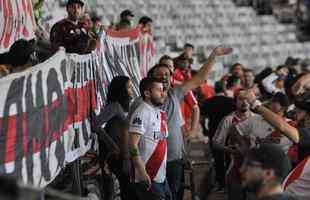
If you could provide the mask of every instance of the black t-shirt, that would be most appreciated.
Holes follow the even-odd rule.
[[[293,195],[286,193],[282,193],[278,194],[272,195],[265,197],[257,199],[259,200],[303,200],[303,199],[294,195]]]
[[[57,51],[59,46],[63,46],[66,50],[67,53],[76,53],[81,54],[85,53],[86,48],[87,49],[90,38],[85,29],[79,24],[75,24],[67,19],[63,19],[55,24],[53,26],[50,33],[50,41],[52,45]]]
[[[224,96],[215,96],[213,97],[208,99],[202,103],[201,108],[201,114],[205,116],[209,119],[209,124],[208,124],[210,135],[212,138],[221,120],[226,116],[231,113],[235,110],[234,100],[232,98]]]
[[[298,146],[299,149],[298,152],[299,159],[300,161],[304,159],[308,156],[310,155],[310,129],[308,128],[299,128],[298,131],[299,131],[300,139]]]

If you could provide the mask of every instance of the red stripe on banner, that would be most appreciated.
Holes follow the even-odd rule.
[[[122,38],[127,37],[125,38],[129,37],[131,41],[132,40],[137,39],[140,35],[141,31],[141,27],[139,26],[137,26],[137,27],[128,31],[116,31],[112,29],[108,29],[106,33],[107,33],[107,35],[111,37]]]
[[[27,20],[27,6],[26,1],[28,0],[22,0],[23,9],[23,13],[26,17]],[[29,35],[29,33],[26,26],[27,25],[23,25],[23,30],[22,35],[23,33],[24,37],[28,37]]]
[[[35,32],[36,24],[33,12],[32,1],[28,0],[28,10],[27,15],[28,13],[27,19],[29,17],[30,20],[31,18],[32,26],[34,28],[33,32],[34,30]]]
[[[6,145],[6,156],[5,163],[15,160],[15,152],[16,134],[16,126],[17,122],[16,115],[13,117],[9,117],[8,122],[8,129]]]
[[[146,170],[152,181],[155,178],[165,157],[167,145],[166,140],[160,140],[156,147],[155,151],[153,153],[149,159],[146,164]]]
[[[9,47],[11,43],[10,43],[13,30],[13,10],[12,6],[11,1],[8,1],[8,13],[7,18],[9,18],[9,22],[7,28],[8,26],[8,31],[7,29],[5,33],[4,44],[4,48],[8,48]]]
[[[299,178],[303,171],[305,166],[310,159],[310,156],[306,158],[296,166],[292,172],[290,173],[288,178],[284,185],[284,189],[285,189],[292,183],[297,179]]]
[[[51,142],[45,141],[45,147],[48,147],[51,143],[56,141],[68,130],[70,125],[81,122],[85,120],[89,117],[90,111],[96,109],[96,99],[92,99],[96,97],[95,84],[95,80],[91,80],[82,88],[70,88],[65,91],[64,95],[53,102],[52,105],[46,106],[43,107],[44,111],[44,129],[42,134],[46,134],[46,138],[48,138],[49,131],[50,127],[49,123],[53,120],[49,118],[48,113],[52,110],[54,110],[60,107],[65,99],[64,97],[67,96],[67,112],[68,110],[67,118],[62,125],[62,129],[58,132],[50,133],[52,134],[52,138]],[[16,128],[17,116],[13,115],[8,117],[8,127],[6,147],[6,154],[5,163],[15,161],[16,132]],[[27,156],[28,148],[27,146],[28,144],[29,133],[27,131],[27,126],[29,126],[26,119],[27,115],[26,113],[21,113],[23,134],[23,152],[24,156]],[[39,152],[43,145],[37,141],[33,141],[33,153]],[[3,121],[3,118],[0,118],[0,128]],[[78,102],[73,99],[78,99]],[[88,94],[91,93],[91,95]]]
[[[2,47],[4,43],[5,32],[6,34],[7,30],[8,22],[9,18],[5,16],[8,16],[7,2],[8,1],[4,0],[3,4],[3,8],[4,12],[3,10],[4,20],[4,26],[2,34],[1,32],[0,47]]]
[[[27,117],[25,113],[23,113],[22,116],[22,121],[23,137],[23,141],[24,141],[28,141],[29,135],[28,129],[27,128],[27,124],[26,117]],[[24,155],[27,155],[28,151],[28,144],[29,143],[25,142],[23,143],[23,147]]]

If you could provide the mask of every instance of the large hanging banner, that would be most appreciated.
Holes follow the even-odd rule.
[[[60,51],[47,61],[41,64],[31,68],[24,72],[13,74],[4,78],[0,79],[1,94],[0,101],[0,174],[11,174],[22,180],[26,183],[30,183],[36,186],[43,187],[55,178],[66,163],[71,162],[87,152],[91,146],[93,135],[91,134],[90,123],[91,113],[100,107],[97,104],[97,94],[101,94],[96,85],[96,80],[100,84],[97,67],[93,54],[83,56],[71,55],[67,56],[64,51]]]
[[[31,0],[0,0],[0,53],[3,53],[9,50],[10,46],[17,40],[22,38],[27,40],[32,39],[35,37],[34,33],[36,26],[33,14],[32,4]]]
[[[0,79],[0,174],[11,174],[22,180],[35,186],[44,187],[55,178],[66,164],[75,160],[86,153],[91,147],[94,137],[90,127],[92,114],[100,112],[105,104],[107,86],[115,75],[126,75],[131,78],[135,86],[136,95],[138,95],[138,85],[145,72],[150,68],[152,62],[153,48],[152,40],[145,40],[146,35],[141,35],[139,27],[127,33],[120,33],[109,31],[101,37],[101,48],[88,55],[67,54],[62,49],[45,62],[30,68],[20,73],[15,73]]]

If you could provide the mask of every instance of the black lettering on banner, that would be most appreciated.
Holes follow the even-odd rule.
[[[6,173],[5,166],[5,162],[7,157],[13,155],[7,155],[6,147],[15,147],[14,152],[9,152],[15,154],[15,169],[13,173],[16,177],[21,177],[22,164],[23,150],[23,139],[22,116],[22,111],[23,113],[22,104],[23,95],[24,87],[23,89],[25,79],[24,75],[23,77],[17,78],[12,81],[8,91],[4,107],[3,118],[3,129],[2,127],[3,132],[0,136],[1,140],[0,141],[0,174]],[[14,104],[16,107],[16,113],[15,117],[16,125],[15,127],[9,127],[9,119],[14,116],[10,113],[10,109]],[[16,134],[15,139],[15,144],[11,143],[7,145],[7,142],[12,142],[13,140],[9,140],[12,136],[9,134],[13,132],[17,133]],[[9,130],[9,128],[13,128],[15,130]]]
[[[79,106],[81,106],[79,101],[78,92],[78,86],[80,82],[81,84],[81,67],[80,63],[77,63],[74,71],[75,75],[75,79],[73,80],[74,90],[74,98],[76,99],[75,103],[76,103],[74,110],[74,115],[75,115],[74,119],[74,123],[77,123],[78,119],[77,120],[79,110]],[[74,145],[72,145],[72,150],[79,148],[80,148],[79,131],[81,130],[78,128],[74,127],[75,132],[74,137]]]
[[[88,65],[90,65],[90,62],[86,63],[88,62],[84,62],[83,64],[84,76],[84,80],[83,78],[84,82],[87,82],[89,80],[88,69]]]
[[[89,116],[88,113],[89,115],[88,109],[89,105],[87,105],[87,100],[88,96],[88,89],[87,77],[87,64],[85,61],[82,65],[82,68],[84,68],[80,70],[84,72],[80,74],[82,75],[81,76],[83,99],[85,101],[80,103],[82,104],[86,104],[86,105],[82,105],[82,108],[85,109],[83,113],[85,112],[87,114],[87,118]],[[84,141],[84,145],[87,145],[89,140],[89,139],[86,122],[87,120],[88,119],[83,119],[82,122],[82,133]],[[87,84],[86,85],[83,83],[87,83]]]
[[[32,91],[32,75],[29,76],[27,80],[25,97],[26,103],[26,117],[28,132],[27,150],[28,150],[26,158],[26,165],[28,178],[28,182],[33,183],[34,179],[33,174],[33,169],[34,163],[33,156],[34,152],[33,145],[35,142],[40,144],[41,148],[45,148],[44,141],[44,135],[46,134],[44,131],[44,103],[42,83],[42,73],[40,70],[37,74],[37,80],[35,86],[35,97]],[[34,105],[34,98],[36,103]]]
[[[48,115],[48,120],[49,128],[48,133],[47,142],[48,146],[50,146],[52,142],[53,136],[56,133],[62,135],[62,133],[67,114],[66,98],[61,89],[61,85],[59,82],[58,75],[55,69],[52,68],[48,73],[47,82],[47,93]],[[62,166],[65,158],[65,151],[62,137],[56,141],[56,150],[55,155],[58,162],[58,166],[56,167]],[[47,181],[51,180],[51,174],[49,168],[49,162],[48,157],[50,156],[45,157],[46,161],[42,166],[42,173],[44,177]],[[58,102],[60,104],[54,107],[53,108],[53,103]],[[55,93],[57,97],[54,101],[53,98]],[[45,152],[45,147],[43,151],[41,148],[41,152]],[[49,150],[49,154],[51,153]]]
[[[63,80],[64,84],[65,83],[68,81],[67,72],[67,63],[65,59],[61,61],[61,68],[60,69],[62,74]]]

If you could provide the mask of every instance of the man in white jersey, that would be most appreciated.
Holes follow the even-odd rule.
[[[171,194],[166,178],[167,148],[166,138],[168,137],[167,120],[166,113],[158,108],[164,103],[165,96],[164,95],[163,84],[156,79],[147,77],[143,79],[140,84],[140,91],[143,101],[131,116],[129,130],[130,136],[129,140],[130,152],[133,164],[133,188],[135,191],[138,199],[171,199]]]

